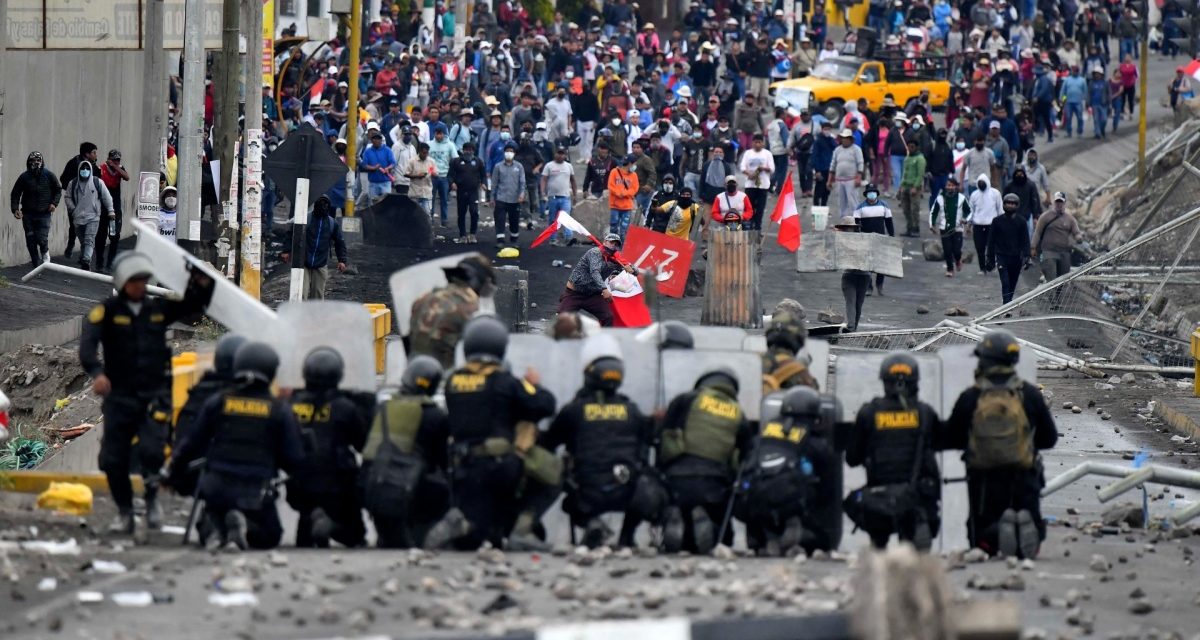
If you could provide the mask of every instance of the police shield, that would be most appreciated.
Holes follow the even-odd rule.
[[[377,388],[373,336],[373,322],[369,312],[357,303],[330,301],[285,302],[279,309],[278,327],[265,340],[276,349],[280,358],[280,365],[276,380],[279,386],[285,388],[304,388],[304,381],[302,373],[304,361],[308,354],[319,346],[333,348],[342,356],[345,371],[339,388],[347,390],[374,392]]]
[[[701,376],[721,368],[728,368],[735,374],[739,385],[738,400],[748,420],[759,420],[762,398],[762,366],[760,356],[756,353],[710,350],[670,350],[662,351],[663,381],[667,401],[694,389]],[[644,405],[640,396],[637,403],[645,410],[653,410],[653,405]]]
[[[544,335],[528,334],[511,335],[505,355],[505,360],[514,376],[522,377],[527,369],[534,369],[540,374],[542,386],[555,396],[557,409],[562,407],[571,400],[582,385],[583,379],[581,356],[583,341],[575,340],[556,341]]]
[[[809,372],[817,381],[819,390],[823,392],[829,388],[829,368],[830,346],[828,342],[823,340],[815,340],[811,338],[805,341],[805,346],[798,352],[797,357],[803,360],[807,359]]]
[[[205,313],[232,331],[253,340],[265,340],[274,333],[277,314],[232,283],[221,274],[168,240],[159,235],[157,229],[136,220],[131,220],[137,232],[137,241],[135,250],[146,255],[154,266],[154,276],[161,285],[180,293],[186,289],[191,269],[199,269],[210,277],[215,283],[212,298]]]
[[[942,371],[941,383],[942,387],[942,403],[940,413],[943,419],[948,419],[959,396],[967,389],[974,385],[975,381],[974,373],[977,366],[978,360],[974,354],[974,345],[953,345],[941,348],[937,353],[941,361]],[[1016,368],[1017,375],[1027,382],[1036,383],[1037,377],[1037,360],[1032,354],[1026,354],[1026,357],[1019,359]]]
[[[860,408],[871,400],[883,395],[883,386],[879,378],[880,368],[888,353],[847,353],[838,357],[835,368],[834,389],[841,406],[839,422],[853,422]],[[931,353],[909,353],[917,360],[919,368],[918,399],[940,412],[942,405],[942,374],[940,357]]]
[[[394,314],[399,335],[406,336],[410,333],[412,305],[422,295],[448,283],[442,269],[455,266],[465,258],[482,256],[475,252],[467,252],[426,261],[395,272],[389,279],[389,285],[394,301]],[[490,298],[480,298],[480,313],[494,313],[494,304]]]

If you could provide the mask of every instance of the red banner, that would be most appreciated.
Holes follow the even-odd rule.
[[[679,298],[683,297],[695,247],[695,243],[656,232],[644,227],[629,227],[621,252],[626,258],[632,260],[634,265],[640,269],[658,270],[658,289],[663,295]]]

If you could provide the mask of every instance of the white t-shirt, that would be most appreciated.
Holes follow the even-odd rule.
[[[745,187],[765,189],[770,187],[771,179],[775,169],[773,156],[765,148],[757,151],[752,148],[744,153],[738,169],[747,177]],[[755,174],[756,169],[766,169],[758,173],[752,178],[748,176]]]
[[[159,234],[173,242],[177,242],[177,212],[173,211],[160,210],[158,226]]]
[[[571,104],[569,99],[562,99],[554,98],[546,101],[546,109],[554,115],[554,120],[560,120],[565,124],[568,120],[572,112]]]
[[[546,193],[547,197],[567,197],[571,196],[571,178],[573,174],[573,168],[569,162],[562,162],[552,161],[544,165],[541,174],[547,178]]]

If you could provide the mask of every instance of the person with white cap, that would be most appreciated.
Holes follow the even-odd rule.
[[[844,128],[839,135],[839,146],[833,151],[826,185],[836,198],[838,205],[838,217],[852,216],[857,203],[857,189],[861,186],[865,168],[864,160],[861,148],[854,144],[853,131]]]
[[[1082,240],[1083,235],[1074,216],[1066,210],[1066,195],[1061,191],[1054,193],[1052,210],[1038,219],[1033,236],[1031,254],[1040,260],[1040,267],[1046,281],[1050,281],[1069,273],[1071,266],[1071,254],[1076,243]]]

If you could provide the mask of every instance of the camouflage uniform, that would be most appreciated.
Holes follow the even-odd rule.
[[[453,282],[446,286],[423,295],[413,304],[412,313],[413,322],[410,339],[410,345],[413,355],[428,355],[435,358],[448,370],[454,367],[455,348],[462,335],[465,324],[479,310],[479,296],[473,289],[464,284]]]
[[[788,389],[799,386],[807,386],[815,390],[819,390],[819,385],[816,379],[810,373],[807,365],[796,358],[794,354],[783,348],[774,347],[769,349],[762,357],[764,385],[764,392],[770,392]]]

